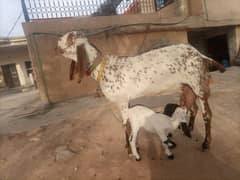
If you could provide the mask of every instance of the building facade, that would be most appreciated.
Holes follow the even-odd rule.
[[[31,61],[28,53],[26,39],[22,37],[21,38],[3,39],[0,40],[0,89],[19,88],[23,89],[29,87],[30,87],[34,85],[33,73]]]
[[[23,24],[25,34],[27,39],[31,57],[36,74],[36,78],[38,85],[41,98],[44,103],[57,102],[77,97],[89,95],[94,93],[97,86],[96,82],[90,78],[85,78],[81,84],[69,80],[68,76],[70,63],[64,57],[56,55],[55,50],[60,34],[75,30],[95,34],[88,36],[90,42],[96,46],[104,54],[111,54],[123,56],[133,56],[157,46],[180,43],[189,43],[204,54],[227,66],[238,64],[239,60],[236,57],[239,51],[240,37],[240,0],[135,0],[131,0],[132,4],[126,6],[120,14],[106,16],[106,12],[103,16],[92,16],[91,13],[84,15],[80,13],[78,15],[69,13],[72,9],[64,7],[70,11],[64,11],[60,17],[56,13],[53,18],[49,13],[48,17],[44,16],[44,10],[38,12],[43,14],[29,18],[29,22]],[[86,7],[88,13],[90,7]],[[81,16],[79,19],[75,16]],[[85,7],[81,6],[82,10]]]

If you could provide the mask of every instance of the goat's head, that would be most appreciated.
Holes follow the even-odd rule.
[[[67,58],[68,59],[72,60],[72,62],[70,68],[70,80],[74,79],[74,74],[78,73],[78,82],[81,82],[82,79],[87,70],[96,58],[98,53],[96,49],[89,43],[87,38],[82,34],[79,33],[75,31],[73,31],[65,34],[61,37],[59,38],[58,43],[56,50],[57,54],[59,54]]]
[[[191,135],[189,127],[188,129],[189,118],[190,118],[188,114],[187,108],[183,107],[177,107],[173,115],[173,119],[177,120],[179,122],[182,129],[184,133],[187,137],[191,138]]]

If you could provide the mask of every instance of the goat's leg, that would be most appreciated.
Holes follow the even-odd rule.
[[[168,159],[173,160],[174,158],[174,157],[173,153],[169,150],[168,143],[169,142],[166,141],[162,142],[162,144],[164,148],[165,154],[167,155]]]
[[[174,157],[173,153],[169,150],[169,144],[170,146],[169,141],[169,140],[165,134],[161,132],[158,132],[158,134],[161,140],[162,144],[164,148],[165,154],[169,157],[167,158],[173,160],[174,158]]]
[[[177,144],[175,142],[168,138],[167,143],[167,144],[169,148],[169,149],[173,149],[176,148]]]
[[[196,116],[198,111],[198,107],[196,103],[197,102],[194,102],[191,112],[189,126],[190,131],[192,131],[194,128],[194,124]]]
[[[127,125],[126,124],[129,118],[128,113],[128,102],[123,102],[125,103],[119,103],[118,106],[120,110],[123,122],[123,125]]]
[[[130,135],[129,140],[132,152],[135,157],[136,160],[139,161],[141,160],[141,158],[137,150],[136,143],[137,138],[138,130],[136,132],[132,132],[131,137]]]
[[[208,102],[207,98],[199,98],[200,103],[202,111],[202,114],[205,125],[205,137],[204,141],[202,145],[202,149],[204,152],[204,150],[209,148],[210,147],[211,139],[211,121],[212,115]]]
[[[128,102],[123,102],[125,103],[119,103],[118,106],[119,110],[120,110],[123,123],[125,130],[126,145],[125,146],[128,150],[128,154],[131,154],[132,152],[129,146],[129,135],[130,135],[129,131],[131,128],[130,124],[126,123],[129,122],[128,109]]]
[[[132,153],[129,141],[131,140],[129,139],[131,134],[132,134],[132,131],[131,126],[129,121],[127,121],[125,129],[125,133],[126,143],[125,147],[127,148],[128,154],[132,154]]]

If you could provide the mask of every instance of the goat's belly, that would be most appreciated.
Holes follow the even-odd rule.
[[[161,74],[154,74],[158,67],[154,67],[152,71],[145,74],[139,74],[138,76],[138,71],[132,72],[128,75],[125,71],[125,76],[121,79],[114,76],[108,78],[112,81],[102,82],[101,87],[103,92],[108,99],[112,101],[126,101],[140,97],[146,96],[163,95],[169,95],[179,93],[181,92],[181,86],[184,82],[184,84],[188,84],[195,89],[191,80],[191,78],[182,72],[171,73],[167,68],[162,68]]]
[[[176,81],[171,78],[167,78],[164,80],[156,79],[151,81],[147,81],[137,84],[134,85],[134,87],[132,86],[127,89],[131,89],[131,91],[128,91],[130,97],[133,98],[134,98],[142,96],[146,96],[163,95],[168,95],[180,93],[181,89],[181,86],[182,82],[180,81]]]
[[[143,94],[147,96],[150,95],[164,95],[179,94],[181,91],[181,83],[177,83],[169,84],[164,82],[164,83],[153,85],[152,84],[151,88],[145,90]]]
[[[151,81],[146,80],[146,81],[143,80],[142,82],[128,81],[128,83],[119,87],[119,89],[117,85],[112,86],[112,88],[109,88],[110,84],[104,88],[103,86],[102,90],[105,96],[111,101],[126,101],[140,97],[147,96],[164,95],[179,94],[181,91],[181,86],[182,82],[172,80],[172,78],[168,78],[170,79],[160,80],[155,80],[154,83]]]
[[[181,86],[180,82],[179,84],[174,84],[165,88],[160,85],[158,86],[148,86],[147,88],[143,88],[135,86],[132,86],[125,89],[120,89],[117,91],[111,91],[109,92],[103,91],[104,95],[111,101],[115,102],[115,101],[119,102],[123,101],[125,102],[131,100],[129,99],[134,99],[140,97],[147,96],[166,95],[176,94],[180,94],[181,90],[180,86]]]

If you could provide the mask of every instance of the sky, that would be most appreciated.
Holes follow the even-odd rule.
[[[25,22],[24,17],[22,12],[21,1],[22,0],[0,0],[0,37],[8,37],[8,35],[17,19],[18,19],[19,15],[21,15],[20,19],[18,20],[16,25],[14,29],[9,36],[9,37],[24,36],[24,33],[22,27],[22,23]],[[81,0],[81,2],[85,1],[86,2],[94,2],[94,0],[86,0]],[[104,0],[95,0],[96,1],[99,3],[102,3],[106,1]],[[127,0],[123,0],[123,3],[127,3],[125,2],[131,3],[132,0],[128,1]],[[51,2],[55,0],[53,0],[48,0],[48,2]],[[36,2],[42,2],[40,1],[36,0]],[[70,0],[73,2],[76,0]],[[85,4],[89,5],[89,3],[85,3]],[[65,1],[69,1],[67,0],[62,0]],[[96,6],[95,10],[97,8]]]
[[[7,37],[8,34],[15,21],[16,21],[19,15],[22,11],[21,5],[21,1],[19,0],[0,0],[0,37]],[[24,22],[25,22],[23,14],[22,14],[15,28],[11,34],[10,37],[17,36],[24,36],[24,35],[21,23]]]

